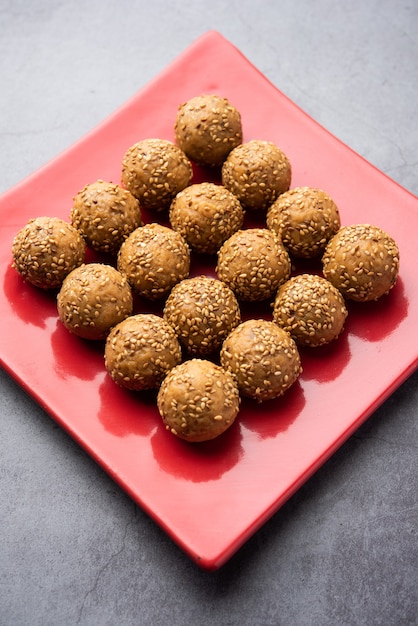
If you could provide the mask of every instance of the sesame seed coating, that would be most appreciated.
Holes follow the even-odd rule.
[[[332,198],[320,189],[308,187],[298,187],[281,194],[268,210],[267,215],[267,226],[281,236],[283,243],[292,257],[311,258],[322,254],[328,241],[340,229],[340,218],[338,209]]]
[[[59,317],[64,326],[72,333],[82,338],[94,340],[104,339],[112,327],[132,313],[133,303],[131,291],[127,280],[112,266],[100,263],[90,263],[82,265],[71,272],[64,281],[57,297],[57,305]]]
[[[232,331],[223,344],[220,354],[221,365],[234,375],[241,395],[253,398],[260,402],[278,397],[284,394],[298,378],[302,371],[299,353],[295,342],[288,333],[273,322],[260,319],[251,319],[242,323]]]
[[[34,286],[44,289],[52,289],[60,287],[65,277],[75,268],[84,263],[86,248],[85,242],[80,233],[70,224],[60,218],[43,216],[32,219],[15,235],[12,245],[12,265],[21,276]]]
[[[71,222],[81,233],[90,247],[96,251],[112,254],[117,252],[123,242],[131,232],[142,224],[140,208],[138,201],[129,191],[116,184],[100,180],[87,185],[74,197],[70,216]]]
[[[200,442],[214,439],[231,427],[238,413],[240,400],[237,385],[232,375],[221,367],[207,360],[195,358],[184,362],[170,370],[166,377],[163,381],[157,396],[157,405],[161,416],[167,430],[177,437],[190,442]]]
[[[399,271],[399,250],[397,244],[389,234],[378,227],[370,224],[355,224],[348,226],[342,227],[329,242],[322,258],[323,272],[325,276],[333,285],[339,289],[345,298],[361,302],[376,300],[389,292],[397,282]]]
[[[238,300],[253,301],[261,301],[272,297],[276,292],[279,286],[290,277],[291,269],[291,262],[289,256],[280,239],[274,232],[264,228],[253,228],[241,230],[235,233],[224,243],[219,251],[216,271],[219,279],[225,282],[234,292]]]
[[[191,160],[201,165],[220,166],[231,150],[242,142],[242,128],[240,112],[225,98],[215,95],[208,95],[204,94],[193,98],[179,106],[174,127],[176,142]]]
[[[289,333],[298,345],[314,347],[327,344],[338,337],[342,332],[347,315],[347,311],[344,300],[340,292],[327,280],[323,277],[311,274],[301,274],[291,278],[279,288],[274,304],[273,313],[273,321]]]
[[[156,300],[166,296],[173,286],[188,276],[190,268],[190,251],[188,246],[181,235],[172,229],[156,223],[151,223],[136,229],[125,241],[120,248],[117,259],[118,270],[126,277],[132,289],[144,297],[152,300]]]
[[[194,251],[209,254],[215,253],[226,239],[242,226],[244,214],[241,204],[233,194],[222,186],[207,181],[189,186],[177,194],[170,207],[169,217],[172,228],[182,234],[186,241]]]
[[[190,355],[197,356],[209,355],[218,349],[230,331],[240,323],[241,319],[239,306],[235,296],[231,289],[221,281],[207,276],[200,276],[183,280],[175,286],[166,300],[163,315],[167,322],[173,327],[182,346]]]
[[[121,179],[126,188],[138,199],[141,207],[158,211],[167,209],[175,195],[190,183],[192,176],[192,165],[184,153],[178,146],[167,140],[150,138],[140,141],[130,147],[126,152],[123,158]]]
[[[155,314],[138,314],[128,317],[111,329],[106,341],[105,350],[105,366],[112,379],[121,387],[133,390],[140,390],[158,388],[166,375],[172,368],[181,363],[181,348],[174,331],[164,319]]]
[[[235,147],[228,156],[222,167],[222,184],[238,197],[244,208],[259,210],[265,210],[276,200],[279,195],[289,189],[291,180],[291,165],[288,158],[279,147],[272,142],[260,140],[253,140]]]

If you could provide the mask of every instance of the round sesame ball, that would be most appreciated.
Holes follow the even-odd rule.
[[[242,142],[242,128],[240,112],[224,97],[204,94],[195,97],[180,105],[177,114],[174,127],[175,133],[175,140],[189,158],[196,163],[205,166],[221,166],[231,150]]]
[[[242,323],[232,331],[223,344],[220,354],[221,365],[234,375],[241,395],[255,399],[260,402],[278,397],[284,394],[298,378],[302,370],[299,353],[295,342],[287,332],[273,322],[261,319],[251,319]]]
[[[206,276],[199,276],[186,279],[177,284],[172,290],[166,301],[163,313],[164,318],[174,329],[183,348],[192,356],[205,356],[214,352],[219,348],[230,331],[240,323],[241,319],[239,306],[236,297],[230,288],[220,280]]]
[[[232,193],[222,186],[209,182],[204,182],[189,186],[177,194],[170,207],[169,217],[172,228],[180,233],[194,251],[202,253],[215,254],[223,242],[242,226],[244,215],[243,209],[239,201]]]
[[[290,334],[298,345],[314,347],[327,344],[338,337],[342,332],[347,315],[347,311],[343,297],[338,290],[325,278],[312,274],[301,274],[291,278],[279,288],[275,299],[273,311],[273,321]]]
[[[305,186],[295,188],[281,194],[278,198],[269,208],[267,214],[267,226],[281,236],[284,245],[292,257],[313,258],[322,254],[328,241],[340,229],[340,217],[338,208],[333,199],[322,190]]]
[[[279,286],[290,277],[291,269],[291,262],[287,251],[281,242],[280,238],[273,232],[265,228],[252,228],[240,230],[233,234],[222,246],[219,251],[216,271],[219,279],[225,282],[234,292],[238,300],[249,301],[261,301],[272,297],[276,292]]]
[[[162,382],[157,398],[157,405],[161,416],[167,430],[177,437],[190,442],[201,442],[214,439],[231,427],[238,413],[240,400],[238,388],[232,375],[220,366],[208,360],[194,358],[186,361],[173,368]]]
[[[86,243],[76,228],[61,218],[42,216],[30,220],[15,236],[12,245],[12,265],[25,280],[35,286],[44,289],[52,289],[60,287],[65,277],[75,268],[81,265],[85,261]]]
[[[57,297],[57,305],[59,317],[64,326],[73,334],[85,339],[98,340],[104,339],[112,327],[120,322],[132,313],[133,303],[131,290],[127,281],[116,269],[109,265],[100,263],[88,263],[76,268],[65,278]]]
[[[156,223],[152,223],[140,227],[131,233],[120,248],[117,259],[118,270],[126,277],[133,291],[150,300],[156,300],[164,297],[169,293],[173,286],[188,276],[190,268],[190,249],[181,235],[172,229]]]
[[[376,226],[368,224],[356,224],[343,227],[329,241],[322,258],[323,272],[325,276],[343,295],[347,299],[362,302],[376,300],[389,292],[397,282],[399,271],[399,250],[395,241],[387,232]]]
[[[123,184],[139,201],[142,208],[160,211],[168,208],[175,195],[190,183],[192,176],[192,165],[182,150],[175,144],[167,140],[155,138],[151,138],[140,141],[128,148],[123,158],[121,179]]]
[[[112,379],[121,387],[133,390],[140,390],[158,388],[166,375],[172,368],[181,362],[181,348],[174,331],[161,316],[153,314],[138,314],[130,316],[112,328],[107,338],[105,348],[105,366]]]
[[[140,208],[138,201],[130,192],[119,185],[101,180],[97,180],[81,189],[74,198],[70,216],[71,222],[81,233],[89,246],[96,251],[112,254],[116,254],[123,242],[131,232],[142,224]]]
[[[229,154],[222,167],[222,184],[238,197],[244,208],[259,210],[266,210],[277,198],[281,194],[289,189],[291,180],[291,165],[288,158],[281,149],[272,142],[261,140],[253,140],[235,147]]]

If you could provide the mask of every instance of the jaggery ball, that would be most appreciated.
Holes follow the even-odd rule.
[[[238,414],[240,401],[239,392],[235,381],[230,372],[208,360],[195,358],[186,361],[170,370],[160,387],[157,398],[157,405],[161,416],[167,430],[177,437],[190,442],[201,442],[211,440],[219,436],[232,426]]]
[[[322,258],[323,272],[326,278],[342,293],[345,298],[361,302],[376,300],[389,292],[397,282],[399,271],[399,250],[396,242],[388,233],[376,226],[368,224],[356,224],[343,227],[329,241]]]
[[[141,213],[138,201],[129,191],[116,184],[100,180],[87,185],[74,197],[73,204],[70,215],[71,222],[81,233],[89,246],[96,251],[115,255],[123,242],[131,232],[142,224]]]
[[[305,186],[295,188],[281,194],[275,202],[269,207],[266,220],[268,228],[279,234],[290,255],[294,257],[305,258],[313,258],[322,254],[328,241],[340,229],[340,217],[338,208],[333,199],[322,190]]]
[[[240,323],[241,319],[239,306],[236,297],[230,288],[220,280],[206,276],[198,276],[183,280],[174,287],[166,301],[163,313],[164,319],[173,327],[182,346],[191,356],[205,356],[213,353],[219,348],[230,331]]]
[[[169,217],[172,228],[182,234],[182,235],[193,250],[200,253],[214,254],[226,239],[239,229],[243,225],[244,211],[239,201],[232,193],[222,186],[209,182],[204,182],[189,186],[177,194],[170,207]]]
[[[173,286],[188,276],[190,268],[190,249],[181,235],[172,229],[156,223],[151,223],[138,228],[127,238],[120,248],[117,259],[118,270],[126,277],[132,289],[137,293],[150,300],[156,300],[164,297],[169,293]]]
[[[128,317],[112,328],[107,338],[105,348],[105,366],[112,379],[120,386],[132,390],[141,390],[158,388],[166,375],[172,368],[181,363],[181,348],[173,329],[162,317],[154,314],[137,314]]]
[[[65,277],[74,269],[82,264],[85,259],[86,245],[83,238],[76,228],[61,218],[42,216],[30,220],[15,236],[12,245],[12,265],[23,278],[34,286],[44,289],[52,289],[60,287]]]
[[[259,210],[266,210],[277,198],[281,194],[289,189],[291,181],[291,165],[289,159],[279,147],[272,142],[261,140],[253,140],[235,147],[229,154],[222,167],[222,182],[224,186],[237,196],[244,208]]]
[[[312,274],[301,274],[291,278],[279,288],[275,299],[273,311],[273,321],[290,334],[298,345],[314,347],[327,344],[338,337],[342,332],[347,315],[347,311],[344,300],[340,292],[325,278]]]
[[[278,236],[273,232],[265,228],[250,228],[241,230],[232,235],[222,246],[219,251],[216,271],[219,279],[225,282],[234,292],[238,300],[249,301],[261,301],[272,297],[276,292],[279,286],[290,277],[291,269],[291,263],[289,255]]]
[[[152,210],[161,211],[168,208],[175,195],[190,183],[192,176],[192,165],[182,150],[175,144],[165,139],[151,138],[137,142],[128,149],[123,158],[121,180],[124,185],[139,201],[141,207]]]
[[[111,328],[132,314],[133,304],[131,289],[125,277],[112,266],[101,263],[88,263],[76,268],[65,278],[57,297],[57,305],[59,317],[64,326],[73,334],[85,339],[100,340],[106,337]]]
[[[234,375],[241,395],[255,399],[260,402],[281,396],[289,389],[298,378],[302,370],[299,353],[295,342],[287,332],[272,321],[260,319],[251,319],[242,323],[232,331],[223,344],[220,354],[221,365]]]
[[[190,159],[198,164],[205,166],[221,166],[232,149],[242,142],[242,128],[240,112],[229,102],[227,98],[216,95],[199,95],[180,105],[178,109],[174,128],[176,142]]]

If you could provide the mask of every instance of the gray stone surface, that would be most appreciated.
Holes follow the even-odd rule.
[[[286,626],[371,625],[397,626],[417,624],[417,444],[418,374],[413,375],[269,522],[218,573],[201,572],[6,373],[0,371],[0,626],[182,624]],[[272,82],[324,126],[407,189],[417,194],[418,6],[414,0],[373,0],[335,3],[329,0],[236,1],[186,2],[100,1],[0,0],[0,192],[7,189],[76,140],[139,89],[203,32],[215,28],[233,42]]]

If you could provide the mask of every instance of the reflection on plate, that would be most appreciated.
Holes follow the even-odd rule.
[[[418,288],[415,278],[415,249],[410,233],[418,231],[417,200],[330,135],[276,89],[232,44],[213,31],[202,36],[160,75],[86,137],[0,198],[1,307],[0,356],[3,366],[169,534],[202,568],[218,569],[267,520],[358,427],[384,399],[412,373],[417,364],[416,330],[418,321]],[[398,242],[401,253],[400,281],[380,303],[350,304],[345,334],[333,345],[302,353],[304,373],[294,387],[282,398],[260,405],[245,399],[238,421],[218,440],[193,446],[177,440],[164,430],[155,405],[155,393],[128,393],[116,387],[105,373],[102,344],[91,344],[69,335],[57,321],[55,295],[44,293],[24,283],[10,266],[10,250],[13,237],[29,218],[45,214],[68,219],[72,198],[79,189],[98,178],[119,182],[121,159],[127,148],[139,139],[154,136],[173,140],[173,125],[178,104],[200,93],[216,93],[228,97],[242,113],[245,141],[253,138],[268,139],[278,144],[290,158],[293,170],[292,186],[307,185],[323,188],[336,200],[344,224],[369,221],[388,231]],[[200,258],[194,265],[193,272],[213,271],[210,259]],[[243,310],[244,317],[269,314],[250,306]],[[194,181],[208,179],[207,173],[196,168]],[[352,193],[352,180],[356,186],[355,198]]]

